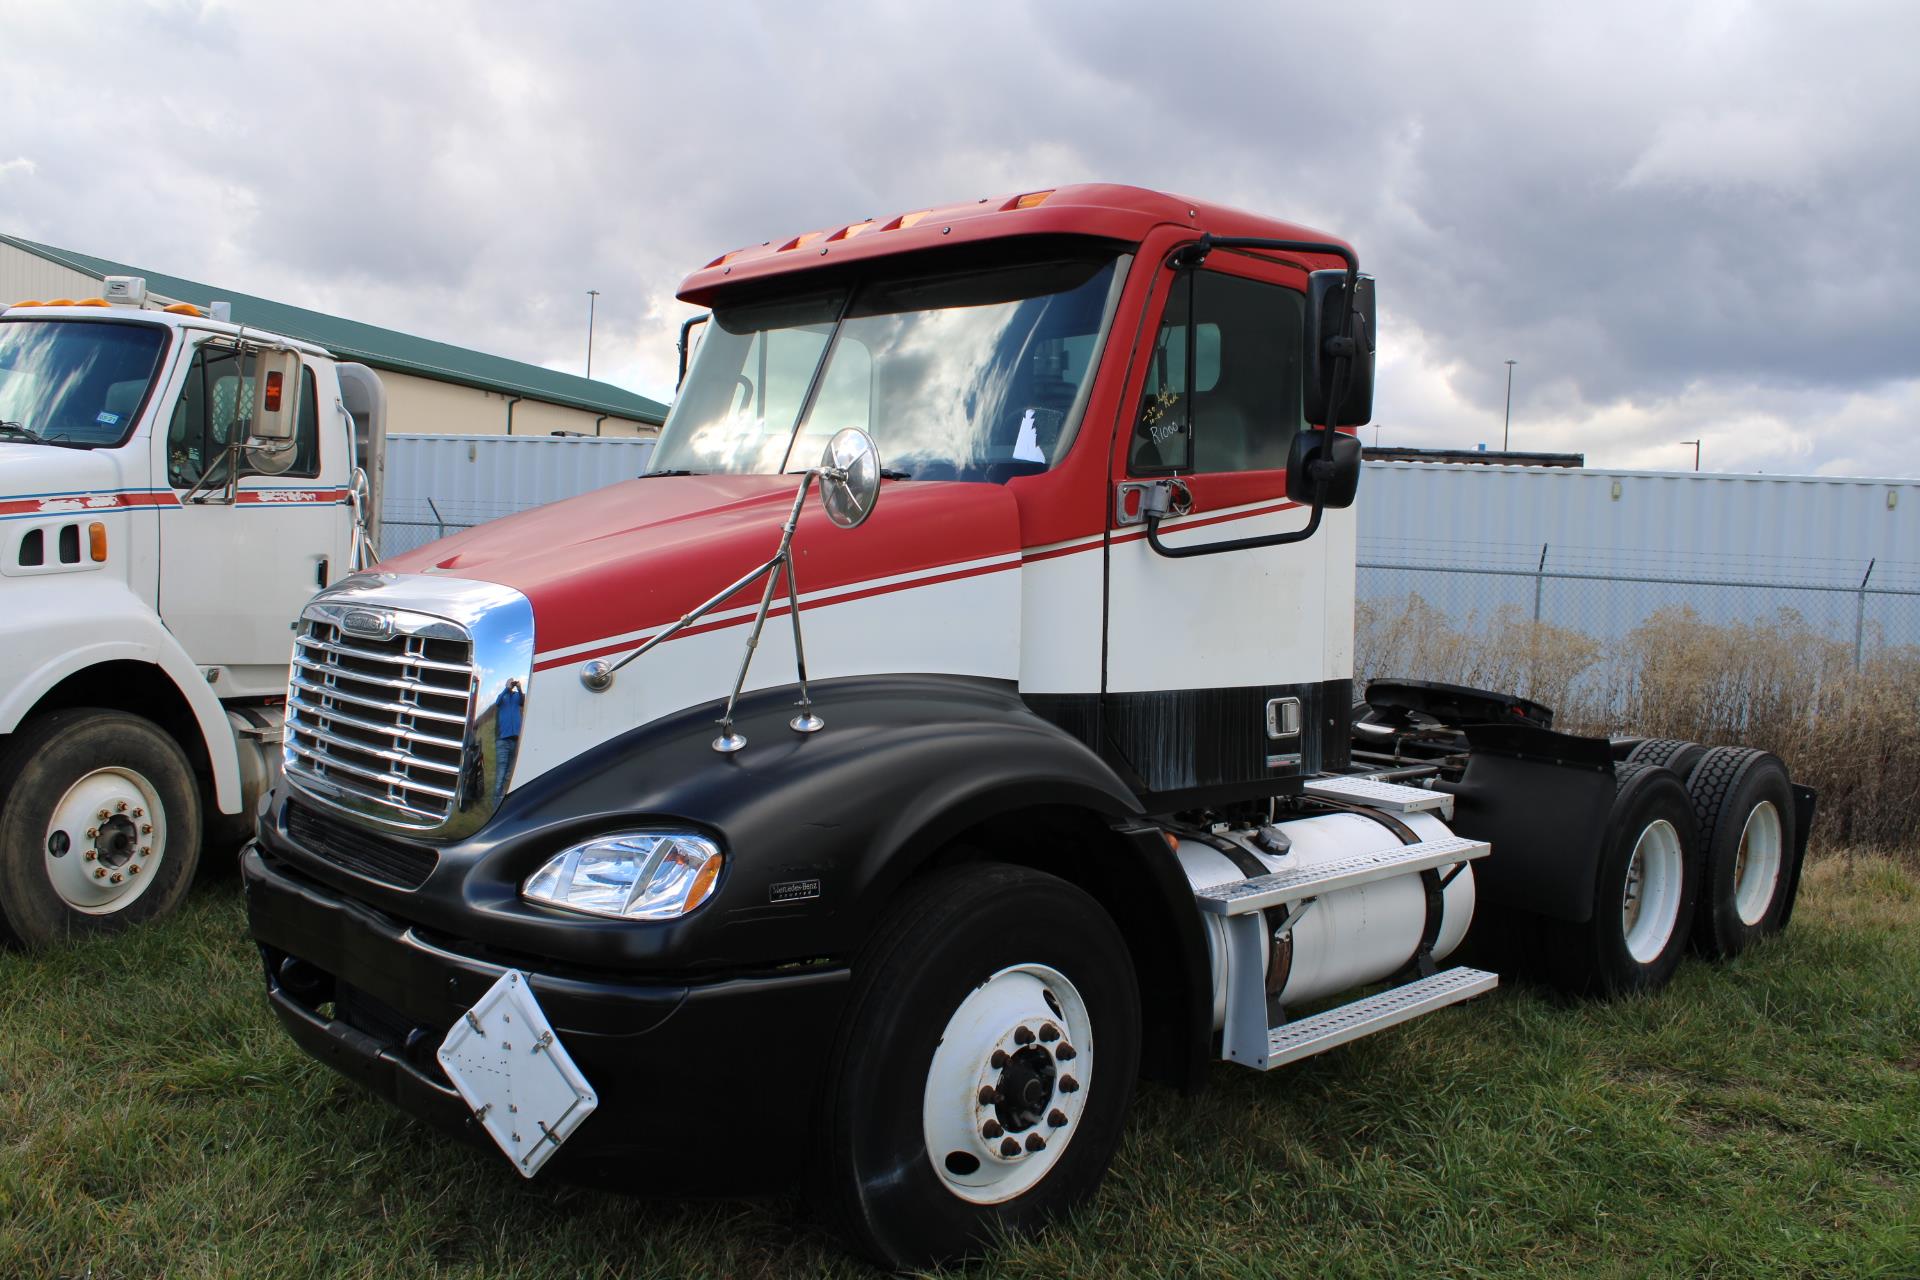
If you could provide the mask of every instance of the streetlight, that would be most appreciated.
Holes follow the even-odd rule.
[[[1693,470],[1697,473],[1700,469],[1700,460],[1701,440],[1696,439],[1694,440],[1684,440],[1678,443],[1693,446],[1695,452],[1694,465]]]
[[[591,378],[591,368],[594,320],[596,304],[600,292],[596,289],[591,289],[587,291],[590,300],[589,321],[589,329],[587,337],[586,377]]]
[[[1510,433],[1513,368],[1517,361],[1508,358],[1505,362],[1507,369],[1507,388],[1505,422],[1503,426],[1503,452],[1508,451]]]

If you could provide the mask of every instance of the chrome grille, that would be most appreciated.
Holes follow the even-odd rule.
[[[310,615],[303,619],[292,656],[285,736],[287,775],[300,788],[406,827],[436,827],[446,822],[457,809],[467,753],[475,677],[471,639],[454,639],[444,633],[460,630],[444,623],[435,635],[401,633],[380,639],[346,631],[337,621]]]

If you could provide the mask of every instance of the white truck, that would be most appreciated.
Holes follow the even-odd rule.
[[[190,303],[157,306],[139,277],[108,277],[102,298],[20,302],[0,312],[0,847],[0,941],[30,946],[153,917],[178,904],[204,847],[238,847],[278,767],[291,629],[308,596],[370,561],[372,493],[357,459],[377,456],[384,437],[384,395],[377,374],[306,343],[233,324]]]

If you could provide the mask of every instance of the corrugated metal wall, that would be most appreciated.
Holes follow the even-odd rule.
[[[1455,616],[1516,606],[1541,619],[1604,637],[1623,634],[1661,606],[1686,605],[1713,621],[1747,621],[1791,608],[1828,635],[1898,643],[1920,642],[1920,595],[1920,563],[1920,481],[1847,478],[1753,476],[1382,462],[1368,464],[1359,496],[1361,599],[1416,593]]]
[[[629,438],[391,435],[387,445],[386,490],[382,500],[382,554],[392,554],[412,548],[453,530],[583,493],[638,475],[645,467],[654,441]]]

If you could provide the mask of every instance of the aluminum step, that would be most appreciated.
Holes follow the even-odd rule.
[[[1286,870],[1194,891],[1197,905],[1202,911],[1227,916],[1251,913],[1383,879],[1479,858],[1490,852],[1488,843],[1457,836],[1447,836]]]
[[[1443,819],[1452,820],[1454,796],[1450,793],[1405,786],[1366,777],[1328,776],[1310,780],[1303,787],[1306,794],[1334,800],[1340,800],[1388,812],[1437,812]]]
[[[1313,1055],[1493,990],[1498,984],[1497,974],[1466,967],[1456,967],[1378,994],[1274,1027],[1267,1032],[1264,1059],[1245,1063],[1266,1071]],[[1230,1060],[1242,1060],[1230,1053]]]

